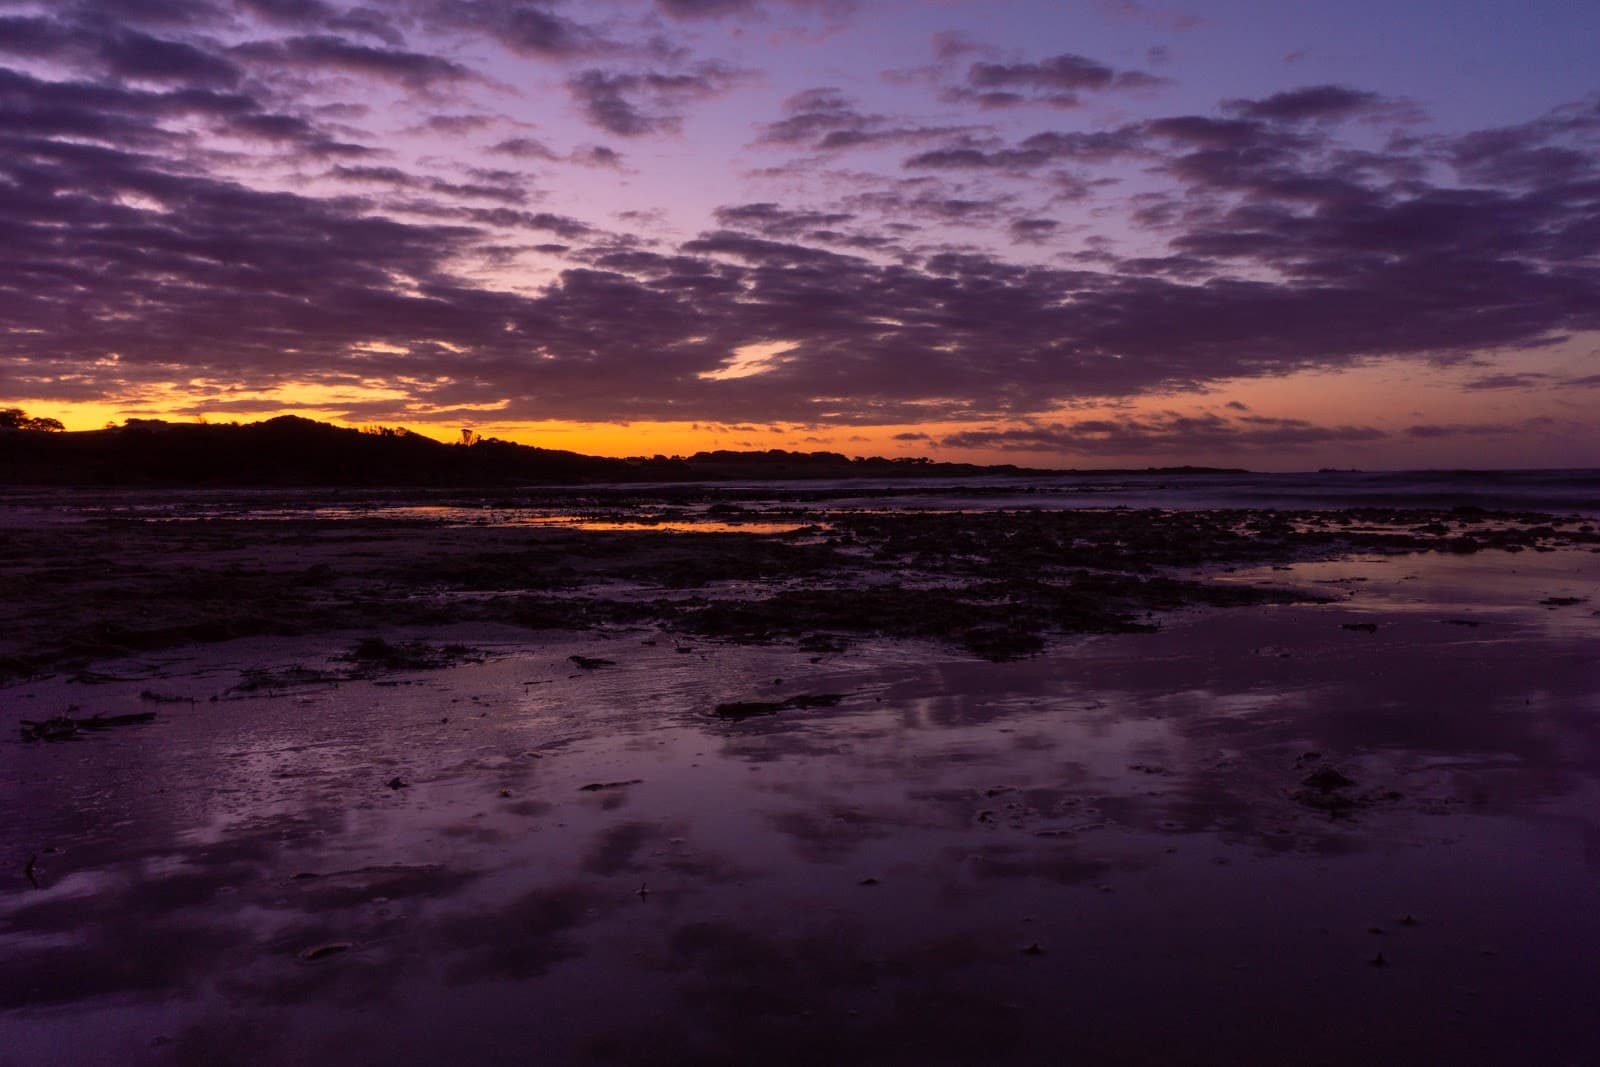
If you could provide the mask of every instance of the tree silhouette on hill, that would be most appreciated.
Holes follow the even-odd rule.
[[[57,419],[46,417],[29,417],[22,408],[0,408],[0,430],[44,432],[59,432],[64,430],[63,424]]]

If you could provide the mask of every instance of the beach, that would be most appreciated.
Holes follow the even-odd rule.
[[[1361,499],[1230,507],[1219,489],[1164,507],[1120,506],[1103,491],[1061,502],[1013,486],[599,490],[557,495],[18,492],[7,498],[0,544],[7,591],[0,659],[0,1064],[261,1062],[906,1063],[1587,1062],[1600,1048],[1591,1006],[1600,896],[1600,539],[1592,512]]]

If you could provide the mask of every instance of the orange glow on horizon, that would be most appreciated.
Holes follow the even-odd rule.
[[[290,414],[351,428],[375,425],[401,427],[449,444],[461,440],[463,431],[538,447],[609,457],[690,455],[704,450],[828,452],[862,456],[1062,468],[1109,468],[1184,465],[1244,467],[1259,470],[1312,470],[1324,466],[1365,468],[1550,466],[1549,456],[1568,458],[1567,466],[1592,464],[1591,390],[1560,390],[1553,383],[1594,373],[1595,334],[1525,355],[1519,367],[1532,383],[1520,388],[1470,388],[1485,366],[1475,361],[1448,366],[1390,359],[1342,370],[1311,370],[1283,376],[1215,381],[1203,389],[1119,399],[1099,398],[1022,418],[873,425],[683,421],[593,422],[507,419],[498,403],[475,410],[429,408],[414,403],[403,384],[374,381],[342,383],[289,382],[254,390],[204,380],[151,386],[125,398],[65,402],[45,397],[6,399],[0,405],[59,419],[69,431],[95,430],[133,418],[248,423]],[[1237,434],[1188,438],[1169,430],[1184,419],[1218,421]],[[1358,431],[1274,443],[1269,431],[1294,422],[1315,431]],[[745,353],[751,360],[782,358],[775,345]],[[972,442],[956,437],[973,430],[990,437]],[[1451,432],[1416,434],[1417,427]],[[1023,440],[995,438],[1010,431]]]
[[[895,433],[931,431],[925,426],[856,427],[766,426],[704,422],[658,422],[592,423],[558,420],[531,422],[475,420],[435,420],[422,415],[350,420],[339,408],[284,401],[282,408],[257,407],[247,413],[224,411],[194,413],[194,405],[187,403],[163,407],[145,403],[130,405],[111,402],[54,402],[46,399],[24,398],[4,404],[59,419],[68,431],[90,431],[123,424],[128,419],[157,419],[171,422],[252,423],[290,414],[351,429],[379,425],[403,428],[446,443],[460,442],[465,427],[481,437],[502,439],[525,445],[616,458],[662,455],[672,456],[712,450],[751,451],[778,449],[803,452],[832,451],[852,456],[871,455],[910,457],[930,454],[929,441],[895,441]],[[943,427],[943,432],[953,432],[958,426]]]

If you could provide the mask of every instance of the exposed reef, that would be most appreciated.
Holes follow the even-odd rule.
[[[1228,569],[1362,553],[1533,551],[1600,544],[1600,535],[1582,519],[1464,509],[1430,511],[1091,510],[873,513],[788,503],[785,533],[744,533],[725,522],[739,505],[722,500],[667,528],[586,529],[568,525],[462,524],[418,518],[263,518],[245,508],[188,518],[153,507],[144,514],[0,528],[0,574],[9,593],[0,603],[0,680],[89,667],[117,656],[252,636],[371,631],[373,626],[497,622],[538,630],[585,630],[647,624],[692,635],[742,642],[794,641],[824,656],[864,637],[929,638],[995,661],[1030,656],[1060,635],[1149,631],[1164,613],[1192,606],[1233,606],[1328,599],[1320,590],[1231,581]],[[352,672],[447,665],[471,654],[471,649],[395,644],[375,637],[350,650]],[[610,519],[660,511],[659,498],[608,496]]]

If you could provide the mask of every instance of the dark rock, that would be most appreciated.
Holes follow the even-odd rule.
[[[78,720],[79,728],[87,730],[95,730],[145,724],[155,721],[156,712],[142,712],[109,716],[97,714],[87,719]]]
[[[303,950],[298,954],[298,958],[305,962],[315,962],[342,954],[354,948],[353,942],[345,941],[334,941],[311,947]]]
[[[71,717],[63,715],[40,721],[22,720],[20,724],[21,739],[26,742],[39,741],[56,742],[75,739],[79,733],[77,723]]]
[[[156,720],[156,712],[142,712],[107,716],[98,714],[85,718],[77,718],[67,715],[59,715],[43,721],[21,720],[20,725],[22,741],[62,741],[75,739],[83,732],[146,724]]]
[[[844,699],[842,694],[801,694],[779,701],[749,701],[718,704],[714,714],[720,718],[740,719],[773,714],[785,710],[836,706]]]
[[[785,702],[789,707],[800,709],[837,706],[844,698],[844,694],[801,694],[789,698]]]
[[[1323,792],[1329,792],[1355,785],[1354,781],[1331,766],[1323,766],[1303,779],[1302,784]]]
[[[717,717],[730,719],[742,719],[775,714],[785,706],[783,702],[745,701],[741,702],[728,702],[717,705],[714,712]]]
[[[816,633],[801,637],[798,643],[798,647],[801,651],[819,653],[837,653],[845,651],[848,647],[848,642],[843,638],[830,634]]]
[[[591,783],[580,787],[580,792],[596,792],[627,787],[636,784],[642,783],[642,779],[599,783]]]
[[[482,662],[482,656],[474,650],[462,645],[431,646],[423,642],[408,642],[396,644],[377,637],[362,639],[344,658],[366,671],[379,670],[435,670],[454,666],[463,662]]]

